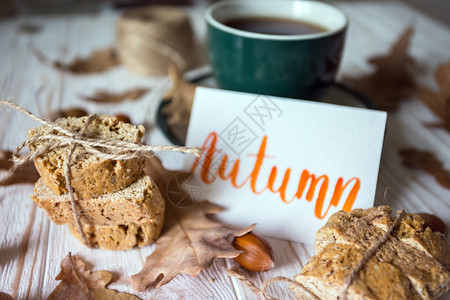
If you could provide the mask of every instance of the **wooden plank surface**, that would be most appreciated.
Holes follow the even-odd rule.
[[[37,114],[45,115],[54,110],[76,106],[84,107],[87,111],[108,114],[125,113],[131,116],[132,122],[146,124],[146,142],[156,145],[169,144],[167,140],[155,125],[155,112],[158,104],[170,84],[165,77],[138,77],[121,66],[101,74],[80,76],[59,72],[39,62],[30,50],[30,45],[37,47],[53,60],[69,61],[78,56],[88,55],[92,50],[114,44],[116,13],[107,10],[99,14],[81,14],[58,16],[25,16],[0,21],[0,97],[14,97],[15,101]],[[140,270],[146,256],[152,252],[154,246],[118,252],[87,249],[75,240],[64,226],[57,226],[50,222],[45,214],[33,204],[29,197],[33,189],[31,185],[0,187],[0,291],[8,293],[19,299],[45,299],[58,283],[55,278],[60,269],[60,261],[70,252],[81,256],[98,270],[107,269],[119,279],[110,286],[120,291],[133,292],[127,279]],[[423,124],[437,119],[417,98],[401,105],[399,112],[389,114],[376,197],[376,204],[390,204],[394,209],[403,208],[413,212],[431,212],[450,224],[450,191],[438,185],[435,180],[422,172],[404,168],[397,151],[406,145],[431,150],[450,168],[450,135],[443,130],[426,128]],[[348,38],[340,75],[355,76],[372,70],[365,60],[372,55],[385,53],[390,45],[407,26],[414,25],[416,29],[411,49],[412,54],[417,61],[417,76],[423,84],[435,86],[433,75],[436,66],[450,60],[450,29],[400,2],[351,2],[333,2],[351,18]],[[145,299],[258,299],[253,293],[239,282],[224,275],[221,268],[233,265],[233,260],[218,259],[212,267],[194,278],[182,274],[160,289],[137,294]],[[274,270],[263,274],[253,274],[252,279],[258,284],[267,279],[280,275],[293,278],[314,253],[314,246],[270,239],[275,251],[277,265]],[[0,111],[0,148],[12,150],[26,139],[27,130],[37,124],[15,112]],[[138,101],[103,105],[82,101],[79,94],[90,94],[97,89],[118,91],[138,86],[150,87],[151,92]],[[198,37],[204,44],[205,28],[202,17],[205,5],[200,3],[197,8],[188,8]],[[276,284],[268,289],[272,295],[280,299],[293,299],[285,284]],[[20,34],[17,27],[24,23],[42,25],[42,30],[36,35]],[[162,156],[165,165],[176,167],[179,156],[165,152]]]

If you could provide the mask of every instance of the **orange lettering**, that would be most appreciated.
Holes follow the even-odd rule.
[[[328,206],[327,210],[322,215],[323,202],[319,203],[319,200],[316,204],[315,211],[316,216],[320,219],[323,219],[327,215],[329,210],[332,206],[337,207],[341,199],[343,191],[344,191],[351,181],[356,180],[343,206],[343,210],[347,212],[351,211],[351,209],[355,200],[360,187],[360,180],[355,177],[351,179],[342,187],[343,182],[343,178],[341,176],[337,181],[333,195]]]
[[[343,186],[342,187],[343,180],[342,176],[337,181],[334,193],[332,197],[331,203],[336,207],[338,204],[341,198],[342,194],[345,189],[349,184],[351,181],[355,181],[355,182],[344,204],[343,209],[344,211],[349,212],[350,212],[353,206],[355,200],[360,188],[361,184],[360,180],[356,177],[355,177],[351,179]]]
[[[277,172],[277,168],[278,167],[274,166],[271,171],[268,181],[267,188],[268,186],[269,190],[276,194],[278,191],[283,202],[287,203],[291,203],[293,201],[293,197],[290,201],[286,200],[286,191],[288,183],[290,176],[291,169],[289,168],[286,170],[284,175],[283,180],[280,186],[276,191],[273,185],[276,179]]]
[[[316,179],[316,178],[315,174],[310,174],[310,173],[307,169],[303,170],[301,176],[296,195],[295,196],[299,199],[301,198],[309,179],[311,179],[311,183],[306,196],[306,200],[311,201],[313,200],[313,198],[315,191],[316,186],[319,181],[322,180],[322,182],[319,193],[319,197],[323,196],[325,195],[328,188],[328,184],[329,180],[327,175],[323,175]]]
[[[202,147],[202,150],[207,152],[206,153],[201,170],[201,180],[205,183],[210,184],[215,181],[215,177],[211,178],[213,179],[208,179],[209,170],[215,153],[215,148],[217,141],[217,133],[215,132],[211,132],[207,137]],[[193,173],[198,164],[200,160],[200,157],[198,157],[191,168],[191,173]]]
[[[259,174],[265,157],[265,153],[267,142],[267,136],[264,136],[264,137],[261,143],[260,148],[257,155],[256,154],[256,159],[254,168],[251,174],[250,175],[251,180],[250,184],[252,191],[256,194],[260,194],[264,192],[266,188],[262,189],[264,190],[258,191],[256,189],[256,185],[258,177]]]
[[[241,160],[237,159],[234,163],[230,172],[226,175],[226,167],[229,159],[227,155],[223,155],[217,172],[210,177],[210,170],[216,150],[217,136],[217,132],[211,132],[206,138],[202,148],[205,152],[203,162],[201,168],[201,180],[207,184],[211,184],[218,178],[224,181],[230,180],[233,187],[238,189],[249,183],[252,192],[256,194],[260,194],[267,190],[275,194],[279,193],[280,198],[283,202],[288,204],[292,202],[296,199],[301,199],[308,183],[310,183],[305,199],[310,202],[313,201],[317,185],[320,183],[320,188],[316,200],[314,213],[317,218],[322,219],[327,215],[332,206],[337,207],[342,197],[343,193],[350,183],[354,182],[353,186],[348,195],[343,207],[343,211],[350,211],[352,208],[358,194],[361,184],[360,180],[356,177],[352,178],[346,184],[341,176],[336,183],[334,191],[326,211],[322,213],[325,200],[329,184],[329,177],[326,175],[322,175],[316,178],[316,174],[311,174],[308,170],[304,169],[301,174],[296,193],[291,199],[286,199],[286,192],[291,174],[291,168],[287,168],[284,174],[282,182],[278,188],[274,187],[278,170],[277,166],[273,166],[264,189],[257,191],[257,184],[264,160],[266,159],[267,136],[263,137],[257,155],[248,155],[256,157],[254,166],[252,171],[246,179],[241,183],[237,183]],[[201,159],[197,158],[192,167],[190,172],[194,172]]]
[[[247,179],[243,182],[241,184],[237,184],[237,177],[239,169],[240,160],[238,158],[235,162],[232,168],[232,169],[228,175],[225,174],[226,164],[227,166],[228,156],[226,155],[223,156],[219,169],[219,175],[221,179],[225,181],[230,177],[232,185],[236,188],[240,188],[245,185],[245,183],[249,180]]]

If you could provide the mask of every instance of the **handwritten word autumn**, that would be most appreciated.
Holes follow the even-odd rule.
[[[283,203],[289,204],[297,199],[305,199],[310,202],[314,200],[316,188],[320,189],[315,201],[314,212],[316,217],[322,219],[326,216],[329,210],[332,206],[337,207],[340,203],[345,190],[351,187],[343,206],[343,210],[347,212],[351,210],[360,188],[361,183],[359,178],[354,177],[344,183],[344,179],[340,176],[334,186],[333,194],[326,210],[323,212],[326,197],[330,184],[329,176],[325,175],[317,176],[306,169],[302,170],[295,195],[287,196],[287,188],[291,178],[291,168],[287,168],[284,172],[282,181],[280,186],[274,187],[276,180],[280,173],[277,166],[273,166],[267,179],[260,176],[262,165],[267,157],[266,152],[268,137],[264,136],[261,142],[258,153],[254,155],[255,157],[255,162],[252,172],[242,181],[238,183],[238,175],[240,171],[240,165],[241,159],[236,159],[233,164],[230,171],[227,173],[228,156],[224,154],[221,158],[219,167],[215,172],[211,172],[213,158],[216,153],[217,136],[217,132],[211,132],[206,138],[202,147],[205,154],[203,159],[198,158],[194,163],[191,169],[192,173],[199,165],[202,160],[201,169],[201,180],[207,184],[211,184],[218,178],[224,181],[229,180],[233,187],[240,189],[246,185],[250,186],[252,192],[259,195],[267,191],[278,194]],[[262,189],[257,189],[257,181],[266,183]],[[309,182],[309,187],[306,191]]]

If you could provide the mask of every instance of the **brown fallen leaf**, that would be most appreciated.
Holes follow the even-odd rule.
[[[39,179],[39,175],[33,163],[29,163],[17,169],[13,174],[8,177],[3,177],[0,180],[0,186],[4,186],[16,184],[33,184]],[[0,170],[4,170],[8,171],[13,167],[13,163],[11,161],[12,156],[12,152],[0,150]]]
[[[419,150],[412,148],[406,148],[399,151],[402,157],[404,165],[420,169],[426,172],[435,178],[438,183],[445,188],[450,189],[450,171],[444,169],[443,164],[435,157],[433,153],[426,151]]]
[[[50,65],[59,70],[69,72],[76,74],[89,74],[103,72],[115,66],[119,65],[119,60],[115,49],[111,47],[105,49],[92,51],[90,56],[81,58],[77,57],[73,61],[69,63],[65,63],[58,61],[51,62],[49,58],[36,47],[31,44],[31,49],[40,62],[45,64]]]
[[[72,256],[70,253],[61,261],[61,272],[57,275],[56,280],[62,280],[49,296],[47,300],[70,299],[117,299],[121,300],[136,299],[141,299],[136,296],[125,293],[120,293],[114,290],[108,289],[105,286],[111,282],[112,278],[112,274],[107,271],[92,271],[86,268],[85,264],[81,259],[76,256]]]
[[[242,252],[233,248],[231,238],[241,236],[251,231],[255,225],[242,229],[208,219],[207,215],[222,211],[221,207],[206,201],[197,203],[187,208],[176,207],[169,202],[165,222],[165,228],[161,237],[157,240],[154,252],[147,257],[142,270],[138,274],[131,276],[131,283],[135,291],[144,291],[150,286],[160,287],[169,282],[180,273],[184,273],[193,276],[199,275],[200,271],[211,266],[215,258],[235,258]],[[159,160],[153,157],[148,159],[146,169],[164,196],[167,195],[168,188],[166,185],[172,176],[178,173],[165,170]]]
[[[450,134],[450,62],[440,66],[436,71],[435,76],[436,82],[438,83],[439,91],[435,91],[427,87],[423,86],[418,88],[418,95],[421,100],[441,119],[441,123],[431,124],[431,126],[436,127],[444,127]]]
[[[22,34],[27,34],[31,35],[36,34],[40,32],[42,28],[40,25],[28,23],[22,23],[24,24],[20,24],[17,28],[17,31]]]
[[[137,100],[144,96],[144,95],[148,93],[149,89],[145,88],[137,88],[129,90],[119,93],[113,93],[106,91],[101,90],[97,90],[92,96],[82,96],[83,99],[89,101],[100,103],[118,103],[122,102],[126,100]]]
[[[369,59],[369,63],[375,67],[375,71],[371,74],[358,78],[345,78],[343,80],[372,100],[374,105],[378,108],[387,111],[396,109],[401,101],[405,100],[413,96],[416,85],[412,70],[414,63],[413,59],[408,52],[409,47],[414,30],[412,27],[408,27],[400,36],[391,48],[389,53],[383,56],[379,56]]]
[[[52,112],[48,115],[48,119],[52,121],[55,121],[56,119],[64,117],[64,118],[69,117],[80,117],[87,116],[88,114],[84,109],[78,108],[67,108],[69,109],[60,110]]]
[[[0,293],[0,300],[14,300],[14,299],[11,295],[1,292]]]

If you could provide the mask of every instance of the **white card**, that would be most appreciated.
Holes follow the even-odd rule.
[[[348,211],[354,208],[367,208],[373,206],[386,120],[385,112],[299,100],[206,88],[197,88],[190,121],[186,144],[190,147],[204,147],[204,154],[200,160],[188,159],[186,167],[193,171],[194,176],[190,184],[196,192],[192,194],[196,200],[206,199],[225,207],[225,211],[217,215],[221,221],[243,227],[257,222],[256,231],[264,235],[306,243],[313,243],[316,231],[323,226],[332,214],[342,209]]]

